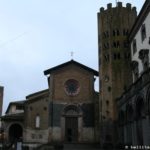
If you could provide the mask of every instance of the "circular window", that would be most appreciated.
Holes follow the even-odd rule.
[[[77,80],[73,79],[70,79],[66,81],[65,84],[65,93],[66,91],[67,95],[72,96],[74,96],[78,94],[79,92],[80,87],[79,86],[79,82]]]

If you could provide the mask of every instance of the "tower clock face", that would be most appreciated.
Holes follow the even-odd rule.
[[[70,79],[66,81],[65,84],[65,93],[66,91],[67,95],[72,96],[74,96],[78,94],[79,92],[80,87],[79,86],[79,82],[77,80],[73,79]]]

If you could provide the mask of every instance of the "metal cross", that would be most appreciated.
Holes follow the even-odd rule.
[[[73,59],[74,52],[72,50],[71,53],[71,59]]]

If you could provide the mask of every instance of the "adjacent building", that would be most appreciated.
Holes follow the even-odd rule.
[[[150,144],[150,60],[150,6],[150,1],[146,0],[133,26],[130,32],[129,37],[130,44],[132,57],[132,61],[131,63],[133,79],[130,88],[127,89],[118,100],[117,104],[118,104],[119,117],[118,121],[119,131],[118,130],[120,143],[128,145],[139,145],[149,146]]]

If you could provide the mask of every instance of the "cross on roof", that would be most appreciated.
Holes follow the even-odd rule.
[[[72,50],[71,53],[71,59],[73,59],[74,52]]]

